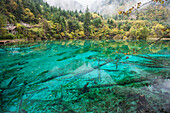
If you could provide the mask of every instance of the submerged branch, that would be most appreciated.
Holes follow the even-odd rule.
[[[130,83],[126,83],[112,84],[105,84],[94,86],[87,87],[88,89],[95,88],[102,88],[116,86],[125,86],[131,84],[132,84],[132,82],[128,82]],[[147,79],[143,80],[140,80],[133,82],[133,84],[138,83],[145,82],[146,81],[147,82],[151,80],[152,79]],[[68,90],[82,90],[82,88],[73,88],[71,89],[65,89]]]
[[[149,46],[153,44],[158,42],[159,41],[166,36],[165,35],[169,34],[168,33],[170,33],[170,32],[168,32],[165,34],[163,35],[165,36],[160,37],[159,39],[148,44],[147,46],[140,49],[136,51],[136,53],[141,50],[145,49]]]

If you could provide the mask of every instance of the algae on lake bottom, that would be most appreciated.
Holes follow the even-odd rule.
[[[149,42],[143,41],[121,41],[117,42],[112,40],[108,41],[80,40],[71,41],[52,41],[23,44],[17,44],[1,46],[0,53],[0,66],[1,82],[0,87],[1,107],[1,111],[8,111],[15,112],[19,111],[36,112],[46,112],[50,113],[59,112],[117,112],[123,113],[140,112],[138,113],[147,112],[166,112],[170,111],[170,86],[169,82],[170,72],[169,68],[170,60],[170,51],[169,42],[161,41],[157,43],[156,49],[149,45]]]

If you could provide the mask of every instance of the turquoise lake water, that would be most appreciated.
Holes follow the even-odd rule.
[[[144,110],[145,111],[166,112],[170,111],[170,80],[169,82],[170,74],[170,47],[168,41],[160,41],[154,44],[150,45],[151,41],[124,41],[102,40],[64,40],[60,41],[49,41],[29,43],[11,44],[3,46],[0,46],[0,71],[1,79],[0,77],[1,87],[1,111],[5,112],[9,111],[13,112],[26,111],[30,113],[79,112],[111,112],[130,113]],[[141,106],[143,101],[146,106]]]

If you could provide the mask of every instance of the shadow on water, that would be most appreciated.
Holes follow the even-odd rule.
[[[1,84],[0,89],[1,111],[22,112],[59,112],[113,112],[122,113],[129,112],[127,113],[136,112],[140,113],[145,112],[167,112],[170,110],[169,105],[170,101],[170,87],[169,80],[170,76],[169,72],[170,56],[170,49],[168,41],[160,41],[155,44],[150,45],[150,41],[125,41],[103,40],[59,40],[57,41],[48,41],[28,43],[11,44],[9,45],[1,46],[0,51],[0,64]]]

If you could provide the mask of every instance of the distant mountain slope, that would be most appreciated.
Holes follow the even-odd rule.
[[[113,16],[117,14],[120,10],[122,11],[127,10],[133,6],[137,3],[141,2],[143,3],[145,3],[152,0],[96,0],[95,2],[90,5],[89,6],[89,11],[91,12],[95,12],[99,13],[104,16]],[[62,9],[67,10],[80,10],[85,11],[86,7],[85,5],[80,3],[75,0],[43,0],[48,3],[52,6],[59,7]],[[152,2],[151,6],[155,6],[154,2],[153,4]],[[158,3],[158,5],[163,5],[159,3]],[[149,6],[148,4],[146,7],[145,5],[145,8]],[[144,9],[142,8],[138,10]],[[169,3],[169,1],[166,2]],[[165,5],[164,5],[164,6],[168,7]]]
[[[71,11],[78,10],[85,10],[85,7],[81,4],[78,2],[74,0],[43,0],[52,6],[59,7],[62,9],[67,10],[73,10]]]
[[[91,6],[90,8],[92,12],[98,12],[103,15],[113,15],[118,12],[119,9],[125,9],[131,7],[132,5],[133,4],[137,2],[136,0],[96,0]]]

